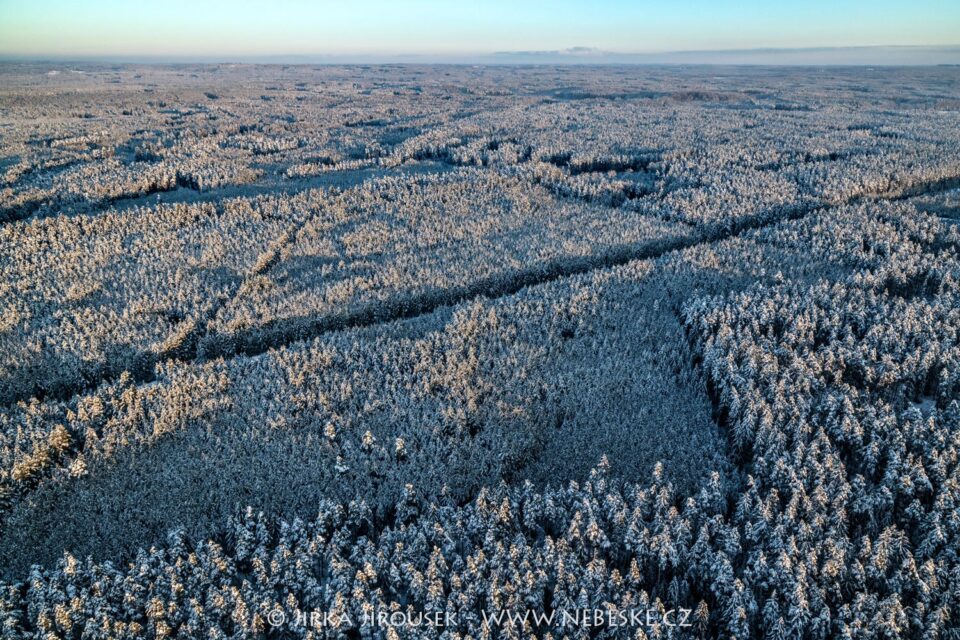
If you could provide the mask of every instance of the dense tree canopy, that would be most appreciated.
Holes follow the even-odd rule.
[[[904,91],[904,69],[869,78],[860,70],[562,69],[186,67],[87,67],[85,73],[50,75],[31,65],[0,66],[0,146],[0,636],[14,638],[532,638],[958,638],[960,606],[960,155],[957,80],[950,70],[914,70]],[[564,612],[643,612],[630,625],[565,623]],[[453,616],[449,625],[364,625],[376,613]],[[324,625],[297,617],[320,611]]]

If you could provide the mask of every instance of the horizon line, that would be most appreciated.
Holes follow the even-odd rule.
[[[691,49],[631,52],[609,51],[591,47],[576,46],[563,49],[472,52],[453,52],[283,53],[261,54],[226,53],[206,54],[22,54],[0,51],[0,63],[92,63],[160,65],[167,64],[404,64],[495,65],[540,64],[587,65],[674,65],[685,64],[755,66],[946,66],[960,64],[960,43],[929,45],[902,45],[892,44],[833,46],[732,48],[728,49]],[[898,62],[894,60],[818,60],[806,63],[801,61],[736,61],[736,57],[783,57],[824,54],[883,53],[892,54],[922,53],[948,55],[950,59],[913,60]],[[705,55],[719,60],[690,60]]]

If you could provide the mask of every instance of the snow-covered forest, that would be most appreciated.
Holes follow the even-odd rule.
[[[798,638],[960,638],[960,73],[956,68],[292,66],[60,66],[0,64],[0,635],[4,638]],[[634,624],[570,624],[553,612],[644,611]],[[407,614],[408,624],[363,625],[377,611]],[[439,612],[451,623],[409,625],[412,616]],[[304,622],[303,612],[324,612],[323,625]]]

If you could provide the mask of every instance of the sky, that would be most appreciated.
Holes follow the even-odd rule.
[[[0,0],[0,56],[31,58],[141,58],[249,60],[274,56],[432,56],[441,58],[501,52],[556,52],[584,46],[590,55],[600,52],[635,53],[773,48],[960,45],[960,0],[813,0],[789,3],[766,0],[592,0],[575,2],[568,0],[351,0],[347,1],[301,0],[252,1],[248,0]]]

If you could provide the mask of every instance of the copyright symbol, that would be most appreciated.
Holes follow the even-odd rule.
[[[281,626],[285,623],[286,617],[284,612],[280,609],[275,609],[268,613],[267,618],[268,623],[273,627],[277,627]]]

